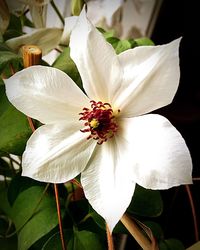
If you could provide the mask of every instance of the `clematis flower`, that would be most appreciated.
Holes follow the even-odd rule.
[[[129,205],[133,195],[136,183],[148,189],[167,189],[173,186],[191,183],[192,164],[190,154],[183,138],[167,119],[160,115],[147,113],[171,103],[178,87],[180,74],[178,53],[180,38],[168,44],[159,46],[144,46],[131,49],[117,55],[112,47],[95,28],[86,17],[84,8],[71,35],[70,45],[71,56],[77,66],[83,82],[85,95],[66,74],[54,68],[42,66],[33,66],[17,73],[9,79],[5,80],[7,96],[12,104],[23,113],[38,120],[44,124],[35,131],[28,141],[22,160],[23,175],[40,181],[56,183],[67,182],[81,173],[81,181],[85,195],[94,209],[106,220],[111,231],[124,213]]]

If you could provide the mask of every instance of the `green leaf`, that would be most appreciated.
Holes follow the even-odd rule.
[[[69,250],[101,250],[105,249],[99,239],[98,235],[94,233],[84,230],[85,231],[80,231],[74,230],[73,238],[69,241],[68,246]]]
[[[118,38],[114,37],[115,33],[115,30],[113,29],[108,31],[107,29],[107,31],[105,30],[101,27],[96,27],[99,32],[102,33],[102,34],[106,40],[112,37],[117,39],[120,40]]]
[[[155,217],[160,216],[163,210],[163,204],[161,196],[159,190],[153,190],[145,189],[138,185],[137,184],[131,203],[128,208],[128,212],[132,213],[136,215],[148,217]]]
[[[105,220],[94,210],[90,207],[90,211],[88,215],[88,217],[91,216],[89,217],[93,217],[92,218],[99,227],[104,230],[106,229],[105,226]]]
[[[10,216],[11,212],[11,208],[7,198],[7,185],[5,185],[5,182],[1,181],[0,182],[0,211],[9,216]]]
[[[2,73],[6,66],[8,66],[10,64],[14,64],[16,63],[21,64],[22,62],[22,58],[16,54],[10,51],[3,50],[5,51],[0,51],[0,73]]]
[[[140,38],[133,40],[136,42],[137,46],[151,46],[155,45],[153,41],[150,39],[146,37],[142,37],[144,38]]]
[[[85,230],[81,231],[75,229],[73,230],[65,230],[64,233],[64,237],[67,247],[68,250],[101,250],[105,249],[105,245],[104,247],[103,244],[100,240],[97,234]],[[62,250],[62,249],[59,232],[50,237],[49,239],[44,245],[42,249],[43,250]]]
[[[116,53],[119,54],[122,52],[132,48],[132,43],[128,41],[130,40],[122,40],[120,41],[119,41],[115,49]]]
[[[12,177],[13,176],[13,172],[9,165],[4,159],[0,158],[0,175],[8,177]]]
[[[2,250],[17,250],[17,235],[11,236],[13,237],[6,238],[5,235],[6,235],[8,230],[12,229],[14,230],[13,226],[11,225],[10,224],[10,219],[5,216],[0,214],[0,236],[1,234],[0,241],[0,245]]]
[[[4,33],[3,37],[5,41],[12,38],[19,36],[23,34],[21,21],[19,17],[12,14],[10,16],[10,20],[9,25],[5,33]]]
[[[29,126],[26,116],[17,110],[16,111],[15,107],[10,104],[6,96],[4,86],[0,85],[0,104],[1,102],[0,109],[0,139],[1,137],[0,144],[0,151],[9,153],[17,155],[22,155],[23,152],[25,148],[26,143],[32,132]]]
[[[18,250],[26,250],[33,244],[42,237],[48,233],[57,226],[58,222],[55,200],[54,196],[48,193],[43,196],[44,187],[40,186],[34,186],[28,189],[27,189],[19,194],[12,208],[11,214],[14,223],[17,230],[21,229],[18,234]],[[35,209],[38,204],[37,210]]]
[[[2,43],[0,40],[0,51],[10,51],[10,49],[5,43],[4,44],[2,40]]]
[[[109,36],[106,39],[106,41],[110,43],[112,45],[116,52],[116,54],[120,54],[122,52],[135,47],[138,46],[134,39],[129,39],[121,40],[115,37]]]
[[[10,238],[0,238],[0,245],[2,250],[18,250],[17,247],[17,236],[14,236]]]
[[[0,33],[0,43],[3,43],[4,39],[3,38],[2,33]]]
[[[150,228],[152,232],[154,237],[156,237],[157,240],[162,239],[164,238],[164,234],[162,229],[160,225],[157,223],[153,221],[144,221],[143,223],[148,227]]]
[[[13,205],[16,199],[20,193],[29,188],[33,186],[40,186],[43,184],[39,182],[27,177],[21,176],[21,174],[17,174],[11,181],[8,188],[8,192],[7,197],[8,195],[8,200],[11,206]]]
[[[49,238],[44,245],[43,244],[42,250],[62,250],[62,246],[60,237],[60,233],[58,232],[56,233]],[[68,241],[69,243],[70,238],[74,237],[73,236],[73,230],[64,230],[64,238],[66,246]]]
[[[121,40],[115,37],[109,37],[105,40],[108,42],[112,45],[114,49],[115,49],[120,41]]]
[[[24,15],[21,15],[20,18],[22,26],[25,26],[29,27],[34,28],[34,25],[32,21],[31,23],[31,20],[26,17],[28,16]]]
[[[159,250],[185,250],[185,248],[181,241],[180,241],[176,239],[169,239],[165,240],[161,242],[159,242]]]
[[[58,57],[52,65],[54,67],[59,69],[63,71],[69,75],[71,79],[73,79],[76,84],[82,89],[83,89],[81,78],[77,68],[75,64],[71,58],[70,55],[70,48],[68,47],[63,50],[63,51]]]

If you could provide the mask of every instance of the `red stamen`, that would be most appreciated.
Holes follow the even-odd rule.
[[[101,145],[101,144],[114,136],[114,134],[118,129],[118,125],[117,125],[115,116],[113,115],[113,111],[111,105],[108,103],[96,102],[93,100],[90,101],[91,105],[91,109],[86,108],[84,107],[82,112],[78,114],[81,115],[81,116],[79,120],[85,120],[84,126],[88,126],[87,128],[79,130],[82,132],[90,132],[90,134],[87,138],[87,139],[91,139],[98,140],[97,144]],[[117,111],[120,112],[120,110]]]

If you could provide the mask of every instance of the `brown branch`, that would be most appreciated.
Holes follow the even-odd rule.
[[[62,221],[60,208],[60,204],[58,190],[57,184],[54,184],[55,197],[56,199],[57,210],[59,225],[60,235],[62,246],[62,250],[66,250],[66,247],[64,237],[63,230]]]
[[[114,250],[114,247],[112,235],[107,224],[106,225],[106,230],[107,240],[108,246],[108,250]]]
[[[196,214],[195,207],[192,195],[190,188],[190,186],[189,185],[185,185],[186,191],[188,195],[189,200],[192,212],[194,226],[195,238],[196,242],[199,241],[199,237],[198,226]]]
[[[152,250],[154,246],[151,243],[141,230],[137,224],[136,225],[135,221],[130,218],[129,217],[127,214],[124,214],[121,219],[121,221],[123,224],[134,238],[142,248],[142,249],[147,250]]]

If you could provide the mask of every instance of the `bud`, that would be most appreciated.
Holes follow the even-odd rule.
[[[84,4],[84,0],[72,0],[71,3],[71,11],[72,15],[79,16],[80,13],[82,9]]]

